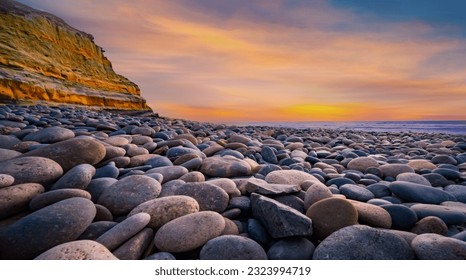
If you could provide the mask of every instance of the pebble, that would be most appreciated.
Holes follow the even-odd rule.
[[[241,236],[255,241],[271,258],[312,259],[313,246],[323,242],[339,229],[338,207],[328,209],[320,205],[321,212],[312,219],[302,214],[327,200],[336,199],[351,206],[342,216],[350,221],[342,219],[340,226],[351,227],[359,223],[398,236],[410,244],[418,233],[432,232],[450,236],[461,234],[465,226],[466,205],[463,192],[466,185],[466,141],[462,135],[403,132],[369,132],[348,130],[275,128],[266,126],[245,127],[194,122],[153,116],[88,110],[84,107],[70,106],[49,106],[42,104],[25,106],[0,104],[0,193],[24,185],[42,185],[43,192],[34,194],[21,191],[21,195],[0,195],[5,200],[0,206],[9,209],[0,211],[0,258],[31,259],[60,243],[73,242],[76,238],[93,240],[135,215],[147,213],[150,217],[148,225],[119,243],[112,251],[113,256],[123,259],[142,259],[150,253],[156,259],[199,259],[203,244],[219,236]],[[174,256],[154,246],[156,233],[176,220],[212,210],[220,217],[213,235],[211,226],[202,227],[200,222],[194,222],[192,226],[174,231],[188,237],[170,241],[174,247],[181,241],[190,243]],[[44,211],[57,204],[64,206],[47,213],[48,219],[66,221],[56,224],[34,222],[39,231],[37,235],[23,234],[24,222],[37,215],[45,217]],[[85,207],[66,208],[63,204],[77,200],[86,200]],[[82,212],[87,220],[71,226],[75,214]],[[16,172],[3,172],[1,168],[12,161],[21,163],[11,168]],[[3,236],[7,233],[20,239],[18,247]],[[201,193],[198,188],[187,191],[189,184],[207,184]],[[294,250],[292,239],[302,242],[301,250]],[[146,184],[134,179],[136,175],[147,179]],[[52,241],[41,228],[48,226]],[[324,236],[319,236],[319,231],[326,228],[329,232]],[[344,239],[348,246],[356,246],[351,239]],[[430,216],[416,215],[421,211]],[[219,193],[221,199],[212,199]]]
[[[180,186],[175,190],[174,195],[182,195],[194,198],[197,202],[199,206],[199,211],[212,211],[216,212],[221,213],[227,208],[229,200],[228,194],[221,188],[209,183],[205,182],[199,183],[187,183]]]
[[[415,211],[408,207],[404,205],[397,205],[392,204],[388,205],[382,205],[381,207],[390,214],[392,222],[391,228],[398,230],[409,230],[415,225],[418,220],[418,216],[417,216]]]
[[[54,127],[49,127],[39,130],[40,131],[30,133],[23,138],[24,141],[35,141],[40,143],[49,144],[58,142],[70,139],[75,137],[75,136],[74,132],[66,128],[53,126]]]
[[[446,235],[448,231],[448,227],[447,226],[443,220],[437,217],[433,216],[428,216],[419,220],[414,226],[411,230],[411,232],[418,234],[430,233],[434,233],[442,235]]]
[[[363,225],[353,225],[341,229],[333,233],[320,243],[316,248],[313,255],[313,260],[402,260],[409,260],[414,259],[414,253],[409,244],[401,237],[395,234]]]
[[[35,183],[24,183],[26,184],[21,184],[3,188],[0,189],[0,220],[21,212],[22,211],[27,209],[30,201],[35,197],[44,192],[44,189],[42,185]]]
[[[155,231],[168,222],[179,217],[189,214],[199,212],[199,204],[195,199],[188,196],[178,195],[173,195],[175,196],[170,196],[153,199],[140,204],[133,209],[128,215],[129,216],[144,212],[150,214],[150,220],[147,226],[153,228]]]
[[[165,224],[156,232],[154,240],[156,246],[159,250],[174,253],[187,252],[202,246],[208,241],[216,237],[221,235],[225,228],[225,219],[219,214],[212,211],[204,211],[190,214],[175,219]]]
[[[290,237],[288,238],[281,239],[272,245],[271,245],[267,252],[268,259],[273,260],[311,260],[315,249],[315,247],[313,243],[307,239],[302,237]]]
[[[91,240],[95,240],[110,229],[118,224],[117,222],[109,221],[96,221],[92,223],[86,228],[86,230],[77,238],[80,240],[84,240],[88,239]]]
[[[149,222],[151,218],[149,214],[145,213],[137,213],[127,218],[97,238],[96,241],[103,245],[111,251],[115,249],[144,228]]]
[[[153,230],[149,228],[145,228],[112,252],[114,256],[121,260],[138,260],[144,253],[153,240],[154,234]]]
[[[224,235],[212,239],[207,242],[202,248],[200,252],[200,259],[203,260],[267,260],[267,255],[263,248],[256,242],[252,239],[240,236],[232,235]]]
[[[36,211],[47,206],[55,203],[62,200],[74,197],[80,197],[88,199],[91,199],[91,194],[86,191],[79,189],[61,189],[59,190],[49,191],[37,195],[32,198],[29,203],[29,207],[32,211]]]
[[[96,171],[96,170],[92,165],[88,164],[81,164],[74,167],[64,174],[51,188],[51,190],[64,189],[64,188],[79,189],[85,189],[88,185],[92,179]]]
[[[379,166],[378,162],[374,159],[370,157],[359,157],[351,160],[348,164],[348,169],[357,170],[362,172],[365,173],[368,168],[373,167],[377,167]]]
[[[134,175],[123,178],[109,187],[104,189],[100,196],[99,195],[98,203],[109,209],[114,216],[124,215],[130,212],[135,207],[144,202],[158,197],[161,191],[161,186],[159,182],[152,178],[144,175]]]
[[[144,258],[144,260],[176,260],[175,255],[174,257],[171,253],[165,252],[158,252]]]
[[[393,164],[388,164],[380,166],[379,165],[379,169],[382,173],[384,177],[389,177],[396,178],[399,174],[406,173],[415,173],[414,169],[408,165],[406,164],[400,164],[397,163]]]
[[[314,204],[307,210],[306,215],[312,220],[314,232],[314,236],[319,240],[323,240],[335,231],[348,226],[354,225],[358,223],[358,212],[355,206],[345,199],[331,197],[319,201]]]
[[[269,172],[265,178],[266,183],[275,184],[300,185],[305,181],[311,180],[309,181],[320,182],[313,175],[297,170],[277,170],[275,171]]]
[[[301,190],[300,186],[296,185],[280,184],[276,184],[268,183],[264,180],[259,179],[251,177],[246,183],[246,190],[250,193],[256,193],[261,194],[267,196],[271,196],[280,195],[299,192]]]
[[[14,177],[10,175],[6,174],[0,174],[0,188],[8,187],[12,185],[13,185],[14,181]]]
[[[446,206],[427,204],[417,204],[410,207],[416,214],[420,219],[429,216],[434,216],[438,217],[444,221],[448,225],[460,225],[466,222],[466,214],[462,212]]]
[[[371,199],[375,197],[373,193],[365,188],[361,187],[357,185],[349,184],[344,184],[346,185],[342,185],[339,189],[341,194],[345,195],[348,199],[351,199],[359,201],[366,202]]]
[[[94,205],[89,199],[80,198],[70,198],[48,206],[32,213],[22,218],[13,224],[3,229],[0,233],[0,259],[32,259],[47,250],[57,245],[77,239],[91,223],[94,218],[96,213],[96,209]]]
[[[451,200],[451,196],[447,192],[431,187],[419,184],[408,182],[397,181],[390,183],[389,188],[395,195],[401,199],[406,202],[414,202],[432,204],[439,204],[445,201]]]
[[[311,206],[317,202],[324,199],[332,197],[332,193],[328,187],[323,184],[319,182],[313,182],[311,186],[307,188],[304,199],[304,207],[306,210]]]
[[[261,222],[273,238],[280,238],[294,236],[301,236],[312,235],[313,231],[311,219],[294,209],[278,202],[274,200],[258,194],[252,193],[251,198],[252,212],[253,216]]]
[[[425,260],[466,260],[466,242],[453,238],[443,236],[436,234],[430,234],[420,234],[412,241],[411,245],[418,259]]]
[[[62,167],[64,172],[66,172],[77,165],[85,163],[92,165],[94,165],[101,161],[105,156],[106,151],[104,145],[95,140],[86,138],[73,138],[68,140],[62,141],[40,148],[31,151],[22,155],[25,157],[43,157],[48,158],[58,163]]]
[[[29,156],[27,157],[20,157],[11,159],[0,163],[0,173],[9,175],[13,177],[16,184],[31,183],[36,183],[47,186],[62,176],[63,170],[59,164],[52,160],[42,157]]]
[[[179,166],[161,166],[163,167],[159,167],[153,168],[147,171],[147,174],[154,173],[162,174],[163,178],[162,184],[167,182],[170,181],[178,179],[189,172],[185,167]]]
[[[77,241],[67,242],[56,246],[50,249],[36,257],[35,260],[118,260],[107,248],[100,244],[94,241],[90,240],[79,240]]]
[[[252,172],[251,167],[246,161],[232,157],[228,156],[220,157],[215,156],[204,159],[200,168],[200,172],[210,177],[218,177],[227,178],[241,176],[249,176]]]

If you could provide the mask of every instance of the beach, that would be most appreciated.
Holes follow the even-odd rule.
[[[125,259],[180,260],[184,259],[219,260],[290,260],[355,259],[422,260],[466,259],[466,136],[461,134],[379,131],[364,131],[351,129],[295,128],[264,126],[237,126],[199,122],[159,117],[147,112],[141,115],[120,113],[75,106],[36,105],[0,105],[0,259]]]

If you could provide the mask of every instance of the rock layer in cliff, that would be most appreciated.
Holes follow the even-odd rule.
[[[95,44],[93,36],[70,26],[61,19],[51,14],[36,10],[27,6],[11,0],[0,0],[0,99],[13,100],[39,100],[60,103],[68,103],[109,108],[140,110],[150,110],[145,101],[140,95],[140,91],[137,85],[126,78],[115,73],[110,62],[103,54],[103,49]]]

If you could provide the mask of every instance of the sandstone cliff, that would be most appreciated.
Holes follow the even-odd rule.
[[[140,94],[138,86],[124,77],[115,73],[112,68],[111,62],[104,56],[102,48],[94,43],[92,35],[75,29],[56,16],[36,10],[17,2],[9,0],[0,0],[0,99],[21,100],[38,100],[62,103],[68,103],[119,109],[144,110],[150,109]]]

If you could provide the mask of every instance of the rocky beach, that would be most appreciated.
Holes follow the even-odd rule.
[[[149,114],[126,114],[83,107],[36,105],[0,105],[0,259],[173,259],[229,260],[260,259],[405,259],[466,259],[466,137],[462,135],[398,132],[363,132],[354,130],[294,129],[259,126],[241,127],[164,118]]]

